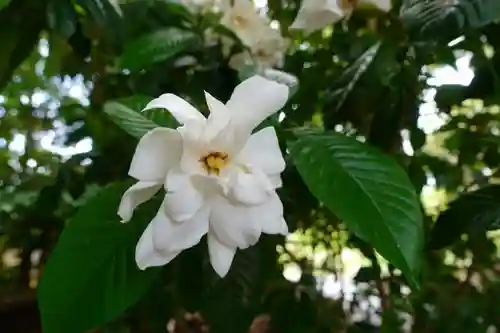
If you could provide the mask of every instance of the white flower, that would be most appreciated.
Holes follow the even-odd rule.
[[[299,83],[297,77],[288,73],[281,71],[273,69],[265,69],[263,72],[263,76],[277,82],[287,85],[289,89],[293,89],[297,87],[298,83]]]
[[[254,45],[251,50],[252,55],[259,69],[263,69],[275,67],[283,67],[284,55],[290,44],[290,40],[283,38],[279,32],[271,28],[269,28],[265,36]]]
[[[347,0],[303,0],[296,18],[290,27],[290,29],[304,30],[308,34],[321,29],[344,18],[348,12]]]
[[[258,14],[252,1],[248,0],[234,0],[234,5],[225,10],[223,17],[221,19],[220,23],[235,33],[235,34],[241,41],[245,45],[250,47],[258,41],[262,36],[269,24],[268,20],[264,17]]]
[[[123,194],[118,213],[124,222],[130,219],[135,207],[151,198],[163,185],[167,192],[158,213],[145,230],[136,247],[136,262],[140,269],[163,265],[169,262],[183,250],[197,244],[206,233],[209,253],[214,270],[221,276],[226,276],[237,248],[243,249],[253,245],[257,242],[262,232],[272,234],[287,234],[287,226],[283,216],[283,206],[275,190],[282,185],[280,175],[285,166],[274,128],[267,127],[253,134],[252,130],[266,118],[282,108],[288,97],[288,90],[286,86],[259,76],[254,76],[238,84],[226,105],[205,92],[210,115],[207,119],[185,100],[173,94],[165,94],[151,101],[144,109],[165,108],[174,116],[181,125],[178,129],[156,128],[147,133],[139,142],[128,173],[139,181]]]
[[[229,63],[230,67],[237,70],[249,65],[254,65],[259,73],[267,68],[282,67],[285,53],[290,43],[288,39],[283,38],[279,32],[271,27],[267,27],[267,30],[262,34],[262,38],[252,45],[248,51],[246,50],[240,53],[233,55]]]
[[[249,66],[254,66],[254,62],[251,55],[248,51],[244,51],[231,56],[231,57],[229,61],[229,67],[233,69],[238,71],[242,69],[244,69]]]
[[[296,18],[290,27],[290,29],[304,30],[308,34],[321,29],[329,25],[337,22],[350,15],[356,7],[375,7],[386,12],[392,9],[391,0],[303,0]]]

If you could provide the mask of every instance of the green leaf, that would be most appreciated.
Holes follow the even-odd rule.
[[[353,91],[359,82],[374,62],[377,56],[382,44],[379,42],[372,46],[364,53],[349,67],[344,71],[338,81],[341,88],[334,91],[333,96],[336,100],[335,112],[336,111],[340,110],[344,105],[348,97]]]
[[[153,98],[140,95],[134,95],[107,102],[104,106],[104,112],[119,126],[128,133],[136,138],[140,138],[149,131],[159,126],[172,128],[178,125],[176,121],[168,111],[156,109],[140,112]]]
[[[48,21],[49,27],[59,35],[66,38],[70,37],[76,31],[76,25],[75,27],[77,17],[73,5],[71,1],[50,0],[48,4],[48,10],[47,8],[48,17]]]
[[[50,34],[48,39],[49,47],[49,54],[45,66],[45,74],[49,77],[55,76],[61,73],[61,69],[67,56],[71,54],[72,50],[71,46],[68,44],[67,39],[58,34]],[[70,33],[73,34],[73,32]]]
[[[405,0],[401,9],[401,18],[404,25],[415,37],[423,39],[434,40],[449,40],[456,37],[466,28],[480,28],[500,18],[500,2],[497,0],[459,0],[453,1],[431,0]]]
[[[12,0],[0,0],[0,10],[8,5],[11,1]]]
[[[122,17],[122,13],[118,4],[116,0],[76,0],[76,3],[82,7],[92,18],[96,22],[103,25],[110,23],[114,23]]]
[[[251,323],[252,315],[250,311],[249,304],[255,304],[259,302],[259,298],[262,294],[260,272],[263,259],[260,255],[263,239],[261,243],[246,249],[237,251],[232,263],[231,268],[227,276],[221,279],[217,276],[215,282],[210,285],[206,303],[203,310],[203,315],[206,319],[213,332],[224,333],[246,333]],[[270,252],[264,254],[270,256]],[[213,270],[210,266],[209,270]]]
[[[142,36],[137,39],[130,42],[125,46],[125,50],[118,60],[121,67],[126,68],[133,71],[147,68],[156,63],[165,61],[190,48],[200,39],[193,32],[174,28],[166,28]]]
[[[423,243],[423,225],[419,199],[408,177],[402,168],[392,159],[375,149],[360,142],[353,138],[339,135],[301,131],[297,133],[299,138],[290,148],[292,157],[297,168],[311,192],[342,220],[351,231],[360,238],[369,243],[383,256],[403,272],[413,287],[418,287],[418,281]]]
[[[38,291],[38,300],[44,333],[84,333],[115,318],[140,299],[156,279],[159,269],[149,269],[143,272],[137,268],[134,257],[136,244],[145,227],[154,216],[158,205],[153,200],[143,205],[135,212],[133,220],[126,224],[121,224],[116,214],[117,208],[121,197],[130,184],[126,183],[118,183],[109,186],[85,204],[70,221],[62,233],[45,269]]]
[[[432,250],[440,249],[450,245],[459,240],[460,236],[466,233],[470,234],[479,233],[483,233],[489,230],[500,229],[500,185],[490,185],[474,191],[463,193],[455,200],[449,204],[449,208],[440,214],[432,230],[428,248]]]
[[[179,126],[178,122],[173,117],[169,112],[164,109],[152,109],[144,111],[140,111],[154,98],[147,96],[139,95],[135,95],[115,100],[115,101],[128,106],[137,112],[140,112],[143,116],[152,121],[159,126],[171,128],[175,128]]]
[[[140,114],[136,111],[118,102],[111,101],[104,104],[104,112],[108,114],[112,121],[114,122],[124,130],[131,135],[137,138],[140,138],[149,131],[159,126],[153,122]]]

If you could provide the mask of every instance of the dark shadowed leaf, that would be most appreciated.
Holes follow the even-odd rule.
[[[259,250],[261,243],[244,250],[238,250],[232,263],[231,268],[227,276],[222,279],[214,275],[215,279],[208,289],[207,299],[204,309],[204,315],[214,332],[227,333],[246,333],[250,324],[252,319],[249,305],[255,303],[259,298],[259,292],[258,288],[261,282],[259,278],[260,265]]]
[[[336,106],[336,110],[339,110],[342,106],[350,92],[353,90],[356,84],[367,70],[372,63],[376,56],[379,50],[381,45],[380,43],[377,43],[371,47],[348,68],[342,75],[341,80],[347,80],[348,84],[339,92],[337,105]]]
[[[449,208],[440,215],[433,228],[428,246],[431,249],[439,249],[450,245],[459,240],[460,236],[466,233],[470,234],[479,233],[483,233],[489,230],[500,229],[500,185],[490,185],[477,190],[464,193],[449,204]]]
[[[7,6],[10,2],[12,0],[0,0],[0,9],[2,9],[2,8]]]
[[[126,183],[117,183],[107,187],[95,197],[87,201],[64,229],[45,269],[38,291],[38,302],[41,314],[44,333],[84,333],[116,317],[140,299],[149,288],[159,273],[159,269],[138,270],[134,257],[136,243],[146,226],[154,215],[158,205],[153,200],[139,208],[130,222],[126,224],[121,224],[116,213],[121,196],[130,184]]]
[[[65,1],[51,0],[48,4],[47,14],[49,27],[54,31],[61,36],[65,37],[69,37],[75,32],[76,28],[75,26],[77,17],[73,5],[71,1]]]
[[[93,20],[100,24],[104,24],[115,23],[119,20],[122,14],[117,0],[76,0],[76,3],[82,7],[88,14]]]
[[[435,0],[405,0],[401,9],[401,17],[404,25],[415,37],[430,40],[448,40],[458,36],[465,28],[480,28],[500,18],[500,2],[496,0],[457,0],[453,1]]]

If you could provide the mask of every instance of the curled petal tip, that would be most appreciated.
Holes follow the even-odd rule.
[[[281,235],[285,237],[287,237],[290,233],[287,226],[286,227],[286,223],[282,228],[282,230],[278,233]]]
[[[294,21],[289,27],[290,30],[298,30],[303,29],[305,28],[303,23],[298,21]]]
[[[122,223],[126,223],[130,221],[131,217],[129,214],[125,214],[124,212],[118,211],[117,214],[119,216],[121,224]]]

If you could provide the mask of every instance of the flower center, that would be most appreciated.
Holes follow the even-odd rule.
[[[236,26],[240,26],[244,25],[247,21],[247,19],[241,15],[235,15],[233,18],[233,24]]]
[[[228,154],[224,152],[212,152],[202,157],[198,160],[201,162],[203,167],[207,172],[209,174],[214,174],[218,176],[220,175],[220,171],[227,165],[228,161]]]

